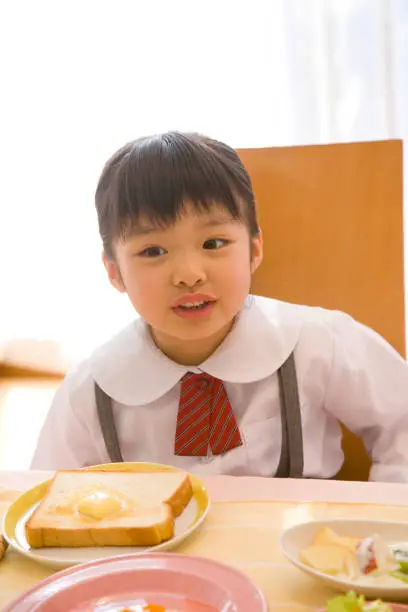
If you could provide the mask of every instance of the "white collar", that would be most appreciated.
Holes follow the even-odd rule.
[[[294,348],[299,338],[303,318],[298,306],[266,298],[250,296],[237,319],[233,328],[219,348],[204,362],[197,368],[182,366],[170,360],[155,346],[147,326],[142,319],[137,319],[109,341],[94,352],[91,358],[91,371],[96,382],[114,400],[125,405],[141,405],[155,401],[173,388],[187,371],[203,371],[226,382],[235,383],[246,383],[258,381],[272,374],[282,365]]]

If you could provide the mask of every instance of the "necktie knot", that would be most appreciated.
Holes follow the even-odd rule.
[[[182,387],[188,385],[200,387],[204,389],[210,386],[216,379],[204,372],[196,373],[188,372],[183,376],[182,381]]]

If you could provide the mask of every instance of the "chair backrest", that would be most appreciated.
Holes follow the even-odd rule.
[[[402,144],[399,140],[361,143],[237,150],[253,181],[265,245],[264,262],[255,276],[253,286],[254,293],[295,303],[313,305],[344,311],[377,331],[405,357],[402,188]],[[362,443],[344,428],[343,445],[346,459],[339,478],[351,480],[367,480],[370,463]]]

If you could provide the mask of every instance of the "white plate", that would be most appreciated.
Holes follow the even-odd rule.
[[[197,529],[205,519],[210,507],[210,500],[207,490],[204,485],[196,476],[190,475],[193,487],[193,496],[189,504],[180,516],[175,519],[175,534],[173,538],[159,545],[150,547],[104,547],[82,548],[43,548],[35,549],[30,547],[25,536],[25,524],[47,491],[48,482],[43,483],[26,492],[13,503],[8,510],[3,520],[3,532],[6,539],[11,546],[20,553],[52,569],[63,569],[77,564],[119,555],[152,552],[157,552],[174,548]],[[109,464],[85,469],[91,471],[98,468],[102,468],[107,471],[179,471],[172,467],[159,464],[143,463],[123,463],[119,464]]]
[[[317,532],[323,527],[329,527],[339,535],[362,538],[376,534],[380,536],[390,545],[408,541],[408,524],[404,523],[358,519],[335,519],[324,521],[315,521],[297,525],[284,531],[280,539],[280,547],[286,558],[298,568],[335,589],[342,592],[353,590],[364,595],[369,598],[380,598],[386,601],[398,601],[408,599],[408,584],[401,581],[401,586],[385,586],[377,585],[373,586],[361,585],[322,573],[306,565],[299,561],[300,551],[306,547],[311,545]]]

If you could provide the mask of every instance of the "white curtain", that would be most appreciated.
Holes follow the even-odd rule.
[[[93,192],[104,160],[125,141],[141,135],[171,129],[200,131],[239,147],[289,145],[408,137],[408,2],[404,0],[183,0],[35,0],[4,0],[0,7],[0,53],[2,57],[0,111],[0,359],[60,371],[89,353],[95,345],[124,325],[134,315],[125,298],[110,289],[100,262],[100,245],[93,206]]]

